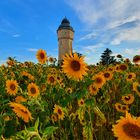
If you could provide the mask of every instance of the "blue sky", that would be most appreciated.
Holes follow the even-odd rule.
[[[90,64],[98,62],[100,58],[101,54],[106,48],[110,48],[113,52],[113,55],[122,54],[126,58],[131,58],[135,55],[140,53],[140,7],[139,0],[58,0],[17,0],[1,0],[0,3],[0,64],[4,63],[9,56],[14,57],[19,61],[30,61],[37,62],[35,55],[38,49],[42,49],[46,50],[48,56],[52,56],[57,58],[58,52],[58,48],[57,35],[56,31],[61,22],[62,19],[66,16],[69,20],[71,24],[75,31],[74,37],[73,46],[74,51],[81,53],[86,56],[85,61]]]

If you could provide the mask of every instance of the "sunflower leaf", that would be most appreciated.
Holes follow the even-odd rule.
[[[50,127],[46,127],[43,134],[47,136],[49,136],[53,134],[53,132],[57,130],[59,128],[54,126],[48,126]]]
[[[35,130],[38,130],[39,122],[39,117],[38,117],[35,123],[35,127],[34,125]]]

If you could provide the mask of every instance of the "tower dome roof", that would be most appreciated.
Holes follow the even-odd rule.
[[[74,32],[73,28],[70,26],[70,24],[69,20],[65,17],[61,22],[60,26],[58,27],[57,31],[61,29],[66,29],[70,30]]]

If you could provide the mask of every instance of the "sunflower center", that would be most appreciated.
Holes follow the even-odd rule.
[[[11,90],[15,90],[16,88],[15,84],[11,84],[10,87]]]
[[[49,61],[52,62],[53,62],[53,58],[50,58]]]
[[[23,113],[28,114],[28,112],[26,110],[20,109]]]
[[[79,103],[82,105],[85,103],[82,101]]]
[[[95,91],[97,90],[97,88],[93,86],[92,85],[92,90]]]
[[[120,68],[122,70],[126,70],[127,68],[127,66],[125,65],[121,65]]]
[[[135,56],[135,59],[134,57],[133,62],[139,62],[140,61],[140,57],[139,56]]]
[[[58,109],[58,114],[61,115],[62,115],[62,113],[61,109]]]
[[[121,105],[118,105],[118,108],[121,109]]]
[[[124,123],[123,128],[124,132],[130,137],[134,139],[138,139],[139,140],[140,138],[140,127],[137,126],[137,125],[129,123],[125,124]]]
[[[119,67],[117,65],[116,70],[119,70]]]
[[[75,71],[79,71],[80,69],[80,63],[77,61],[75,60],[71,62],[71,68]]]
[[[42,59],[46,58],[45,57],[44,53],[40,53],[40,58]]]
[[[96,77],[96,83],[102,83],[102,79],[98,77],[97,79]]]
[[[60,80],[60,77],[57,77],[57,80]]]
[[[132,77],[132,75],[130,75],[129,74],[128,79],[131,79]]]
[[[32,94],[35,94],[36,92],[36,90],[33,86],[30,90]]]
[[[126,106],[122,106],[122,110],[126,110]]]
[[[68,89],[67,92],[70,93],[72,92],[71,89]]]
[[[53,83],[54,83],[55,80],[54,77],[51,76],[49,79],[50,82]]]
[[[140,92],[140,85],[138,85],[137,88],[138,92]]]
[[[125,99],[127,101],[131,100],[130,99],[130,96],[126,96]]]
[[[110,76],[110,74],[109,73],[105,73],[104,76],[105,78],[109,78]]]
[[[109,71],[113,71],[113,68],[109,68]]]

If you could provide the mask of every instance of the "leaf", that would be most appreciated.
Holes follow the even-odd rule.
[[[35,127],[30,127],[26,129],[28,130],[26,131],[35,131]]]
[[[93,109],[94,113],[98,116],[99,116],[102,122],[102,123],[106,123],[106,119],[104,114],[103,113],[98,107],[99,106],[95,106]]]
[[[83,120],[85,112],[85,108],[84,107],[80,107],[77,111],[78,117],[80,121]]]
[[[39,117],[38,117],[35,123],[35,127],[34,125],[35,130],[38,130],[39,122]]]
[[[90,125],[85,125],[83,128],[83,133],[82,131],[83,137],[84,139],[87,140],[93,140],[93,136],[92,132],[93,134],[92,130],[92,126]]]
[[[86,105],[92,107],[94,107],[96,103],[95,98],[93,96],[91,99],[87,99],[85,102]]]
[[[52,135],[54,131],[55,131],[59,128],[54,126],[48,126],[50,127],[46,127],[43,134],[47,136]]]
[[[16,120],[9,120],[11,121],[7,121],[6,123],[4,136],[7,137],[9,137],[15,134],[16,130]]]

